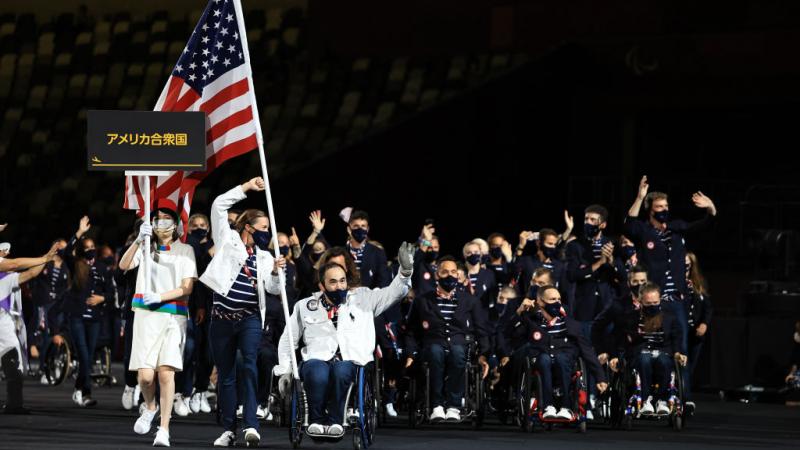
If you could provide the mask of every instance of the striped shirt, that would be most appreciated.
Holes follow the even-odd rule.
[[[594,240],[594,238],[591,242],[592,252],[594,260],[595,261],[599,260],[602,256],[602,251],[603,243],[602,238],[601,238]]]
[[[665,280],[663,288],[663,296],[667,297],[671,297],[672,294],[676,294],[677,290],[672,273],[668,266],[665,275]],[[670,256],[672,249],[672,231],[668,229],[663,231],[657,230],[660,240],[667,249],[667,254],[668,262],[671,262]]]
[[[358,248],[353,248],[349,242],[347,244],[348,249],[353,257],[355,265],[360,271],[363,260],[363,256],[365,247],[365,244]]]
[[[95,265],[90,265],[90,282],[92,287],[89,295],[99,295],[104,296],[103,293],[105,280],[103,276],[99,271]],[[82,315],[83,319],[90,320],[96,320],[100,318],[100,308],[104,307],[103,302],[95,307],[91,306],[87,303]]]
[[[450,323],[454,316],[455,311],[457,307],[457,300],[454,294],[450,299],[444,298],[437,295],[436,301],[445,321],[445,331],[449,336],[450,330]]]
[[[226,312],[238,312],[245,311],[254,313],[259,311],[259,302],[256,289],[257,281],[257,274],[256,255],[254,253],[248,257],[245,264],[225,297],[214,292],[213,299],[214,307]]]
[[[648,350],[659,350],[663,348],[664,340],[664,333],[663,329],[659,329],[654,331],[644,331],[644,317],[640,318],[638,332],[645,342],[646,346]]]
[[[549,322],[543,319],[543,326],[548,334],[552,338],[559,338],[566,334],[566,325],[565,321],[563,317],[559,316],[554,318]]]

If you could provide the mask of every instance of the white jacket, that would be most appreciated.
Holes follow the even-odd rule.
[[[280,339],[278,349],[279,363],[272,371],[277,377],[290,371],[290,352],[297,348],[301,336],[305,345],[300,352],[304,361],[315,359],[326,361],[332,359],[339,348],[343,360],[362,366],[372,361],[376,342],[374,324],[374,318],[406,296],[411,284],[411,278],[398,274],[388,287],[381,289],[357,288],[349,291],[345,302],[338,308],[338,328],[334,326],[322,304],[322,293],[318,292],[311,296],[296,303],[290,319],[293,335],[291,345],[286,327]]]
[[[239,234],[234,230],[230,229],[227,219],[227,212],[236,203],[247,197],[240,185],[232,189],[216,198],[212,205],[210,218],[211,222],[212,236],[215,247],[215,254],[199,280],[213,291],[223,296],[227,295],[246,261],[249,256]],[[259,305],[262,323],[265,318],[265,297],[264,290],[274,295],[280,295],[280,287],[279,276],[271,274],[274,263],[274,257],[268,252],[256,248],[257,280],[261,289],[258,289]]]

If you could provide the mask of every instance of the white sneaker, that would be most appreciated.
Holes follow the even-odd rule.
[[[340,437],[344,435],[344,430],[341,424],[335,424],[330,426],[326,429],[328,436],[335,437]]]
[[[394,408],[393,404],[389,403],[385,405],[386,414],[390,417],[397,417],[397,413]]]
[[[51,384],[48,378],[47,379],[47,375],[43,374],[41,377],[40,382],[42,385],[49,385]]]
[[[263,407],[260,405],[258,405],[257,408],[256,415],[258,419],[265,419],[267,415],[267,410]]]
[[[446,412],[445,420],[450,421],[457,422],[461,420],[460,410],[457,408],[448,408]]]
[[[82,399],[80,406],[85,407],[89,407],[97,405],[97,401],[88,396],[83,396]]]
[[[80,390],[75,390],[72,396],[72,400],[75,404],[79,406],[83,406],[82,391]]]
[[[197,392],[194,392],[191,396],[189,400],[189,407],[191,411],[191,412],[196,414],[200,412],[201,397],[201,393]]]
[[[441,406],[436,406],[433,410],[430,419],[431,422],[444,420],[445,418],[445,412],[443,407]]]
[[[594,420],[593,414],[591,410],[587,410],[586,413],[586,419],[592,421],[590,420]]]
[[[657,403],[656,409],[656,413],[660,415],[666,415],[670,413],[671,412],[669,407],[666,401],[660,400]]]
[[[157,413],[158,409],[151,411],[145,407],[143,411],[140,416],[135,423],[134,427],[134,431],[138,434],[143,435],[149,433],[151,428],[152,422]]]
[[[326,430],[324,425],[318,424],[314,423],[316,424],[310,424],[307,430],[308,434],[313,435],[326,435]]]
[[[554,406],[550,405],[544,409],[543,418],[548,419],[553,419],[557,417],[557,411]]]
[[[557,418],[567,420],[572,420],[573,416],[571,411],[567,408],[561,407],[563,408],[560,408],[556,416]]]
[[[260,436],[258,432],[253,428],[248,428],[244,430],[245,436],[245,442],[248,447],[257,447],[260,442]]]
[[[154,447],[170,447],[169,432],[162,427],[158,427],[158,430],[154,439],[153,444]]]
[[[176,394],[173,405],[173,411],[177,416],[184,417],[189,416],[190,410],[186,400],[185,399],[182,394]]]
[[[238,419],[242,419],[243,417],[243,405],[239,405],[236,412],[236,416]]]
[[[643,405],[640,410],[640,414],[645,415],[654,414],[654,407],[652,403],[652,396],[649,396],[643,403]]]
[[[209,397],[209,393],[206,391],[201,393],[200,406],[200,411],[204,413],[210,413],[211,409],[210,405],[208,401]]]
[[[132,410],[135,401],[134,396],[135,388],[133,387],[125,386],[122,396],[122,405],[125,410]]]
[[[234,433],[230,431],[224,431],[221,436],[214,441],[214,447],[231,447],[235,446],[236,437]]]

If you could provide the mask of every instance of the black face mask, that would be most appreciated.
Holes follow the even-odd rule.
[[[661,306],[660,304],[658,305],[654,305],[642,306],[642,312],[644,316],[649,317],[653,317],[657,315],[661,312]]]
[[[257,247],[263,251],[267,251],[268,249],[271,238],[271,233],[268,231],[255,230],[252,234],[254,242]]]
[[[208,230],[200,228],[199,228],[192,230],[190,233],[190,237],[195,240],[200,241],[206,238],[208,234]]]
[[[653,213],[653,218],[657,221],[661,223],[666,223],[670,218],[670,214],[668,210],[664,210],[662,211]]]
[[[552,317],[558,317],[562,316],[562,306],[561,302],[554,302],[556,303],[544,304],[544,311]]]
[[[65,254],[65,253],[64,249],[59,249],[56,254],[60,257],[63,258]]]
[[[599,225],[590,224],[588,223],[584,223],[584,231],[585,237],[589,238],[590,239],[594,239],[600,231],[600,229]]]
[[[105,258],[102,260],[104,264],[108,267],[109,267],[113,266],[115,262],[115,258],[112,256]]]
[[[626,260],[630,259],[632,256],[636,254],[636,248],[633,246],[623,246],[622,248],[622,252]]]
[[[89,250],[83,250],[83,256],[85,260],[94,260],[96,257],[96,249],[91,249]]]
[[[289,254],[289,250],[290,250],[289,246],[280,246],[279,249],[279,251],[282,256],[286,256]]]
[[[638,298],[640,296],[640,292],[641,288],[643,285],[629,285],[630,290],[632,295],[633,296]]]
[[[313,253],[313,252],[309,254],[311,261],[315,263],[319,260],[324,252],[320,253]]]
[[[353,238],[356,242],[363,243],[367,238],[368,234],[368,230],[359,228],[357,229],[352,229],[351,232]]]
[[[551,247],[543,246],[541,250],[546,259],[556,259],[558,256],[558,249],[554,247]]]
[[[489,255],[490,255],[492,259],[499,259],[503,257],[503,253],[502,248],[498,247],[492,247],[491,249],[490,247]]]
[[[439,255],[438,251],[435,251],[431,250],[423,253],[424,261],[429,264],[433,263],[437,260]]]
[[[336,306],[340,305],[346,301],[348,290],[346,289],[340,289],[332,291],[325,290],[325,294],[328,299]]]
[[[470,254],[466,259],[467,262],[471,265],[476,265],[481,263],[482,259],[480,254]]]
[[[441,288],[446,292],[451,292],[457,287],[458,283],[457,278],[451,276],[447,276],[438,279],[438,283]]]

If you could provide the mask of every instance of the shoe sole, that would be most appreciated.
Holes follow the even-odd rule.
[[[258,447],[258,446],[260,442],[260,438],[256,436],[252,435],[251,436],[247,436],[246,435],[245,440],[247,447]]]

